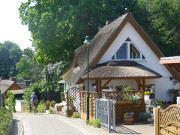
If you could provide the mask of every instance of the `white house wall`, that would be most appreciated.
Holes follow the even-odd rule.
[[[156,98],[158,98],[162,100],[169,100],[170,98],[167,93],[168,89],[170,89],[174,87],[173,85],[173,81],[169,81],[171,80],[169,78],[172,76],[165,66],[161,64],[159,64],[159,59],[145,42],[139,35],[136,31],[131,25],[130,23],[127,23],[120,33],[103,56],[98,63],[98,64],[103,63],[108,61],[112,61],[112,57],[120,47],[127,38],[129,37],[131,40],[135,45],[145,57],[145,60],[136,60],[139,64],[143,65],[157,72],[163,76],[161,79],[154,79],[156,86]],[[149,79],[147,82],[150,81]],[[120,80],[119,82],[121,82]]]

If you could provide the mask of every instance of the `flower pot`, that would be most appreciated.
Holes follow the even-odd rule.
[[[68,116],[72,116],[74,111],[72,110],[68,110],[67,113]]]
[[[127,125],[133,124],[134,120],[134,117],[132,116],[124,116],[124,124]]]
[[[150,95],[145,95],[144,98],[144,100],[147,100],[145,101],[149,100]]]
[[[57,111],[62,111],[62,106],[57,106]]]

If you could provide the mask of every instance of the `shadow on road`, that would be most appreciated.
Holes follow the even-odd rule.
[[[121,125],[122,126],[118,126],[116,129],[116,133],[121,134],[142,134],[135,131]]]
[[[23,135],[24,133],[24,129],[21,121],[15,118],[13,120],[13,126],[12,135]]]

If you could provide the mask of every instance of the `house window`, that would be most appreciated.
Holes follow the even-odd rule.
[[[127,59],[127,43],[123,43],[123,44],[116,53],[116,59]]]
[[[144,55],[137,49],[132,41],[128,38],[126,40],[118,50],[112,57],[112,60],[119,60],[117,59],[128,60],[143,59],[145,59]]]

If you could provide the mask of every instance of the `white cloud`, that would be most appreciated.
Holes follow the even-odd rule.
[[[0,41],[1,43],[8,40],[17,43],[21,48],[22,49],[29,47],[31,47],[32,43],[29,39],[31,39],[30,33],[27,26],[21,24],[21,20],[19,18],[19,13],[18,9],[20,6],[21,2],[26,1],[24,0],[0,0]]]

